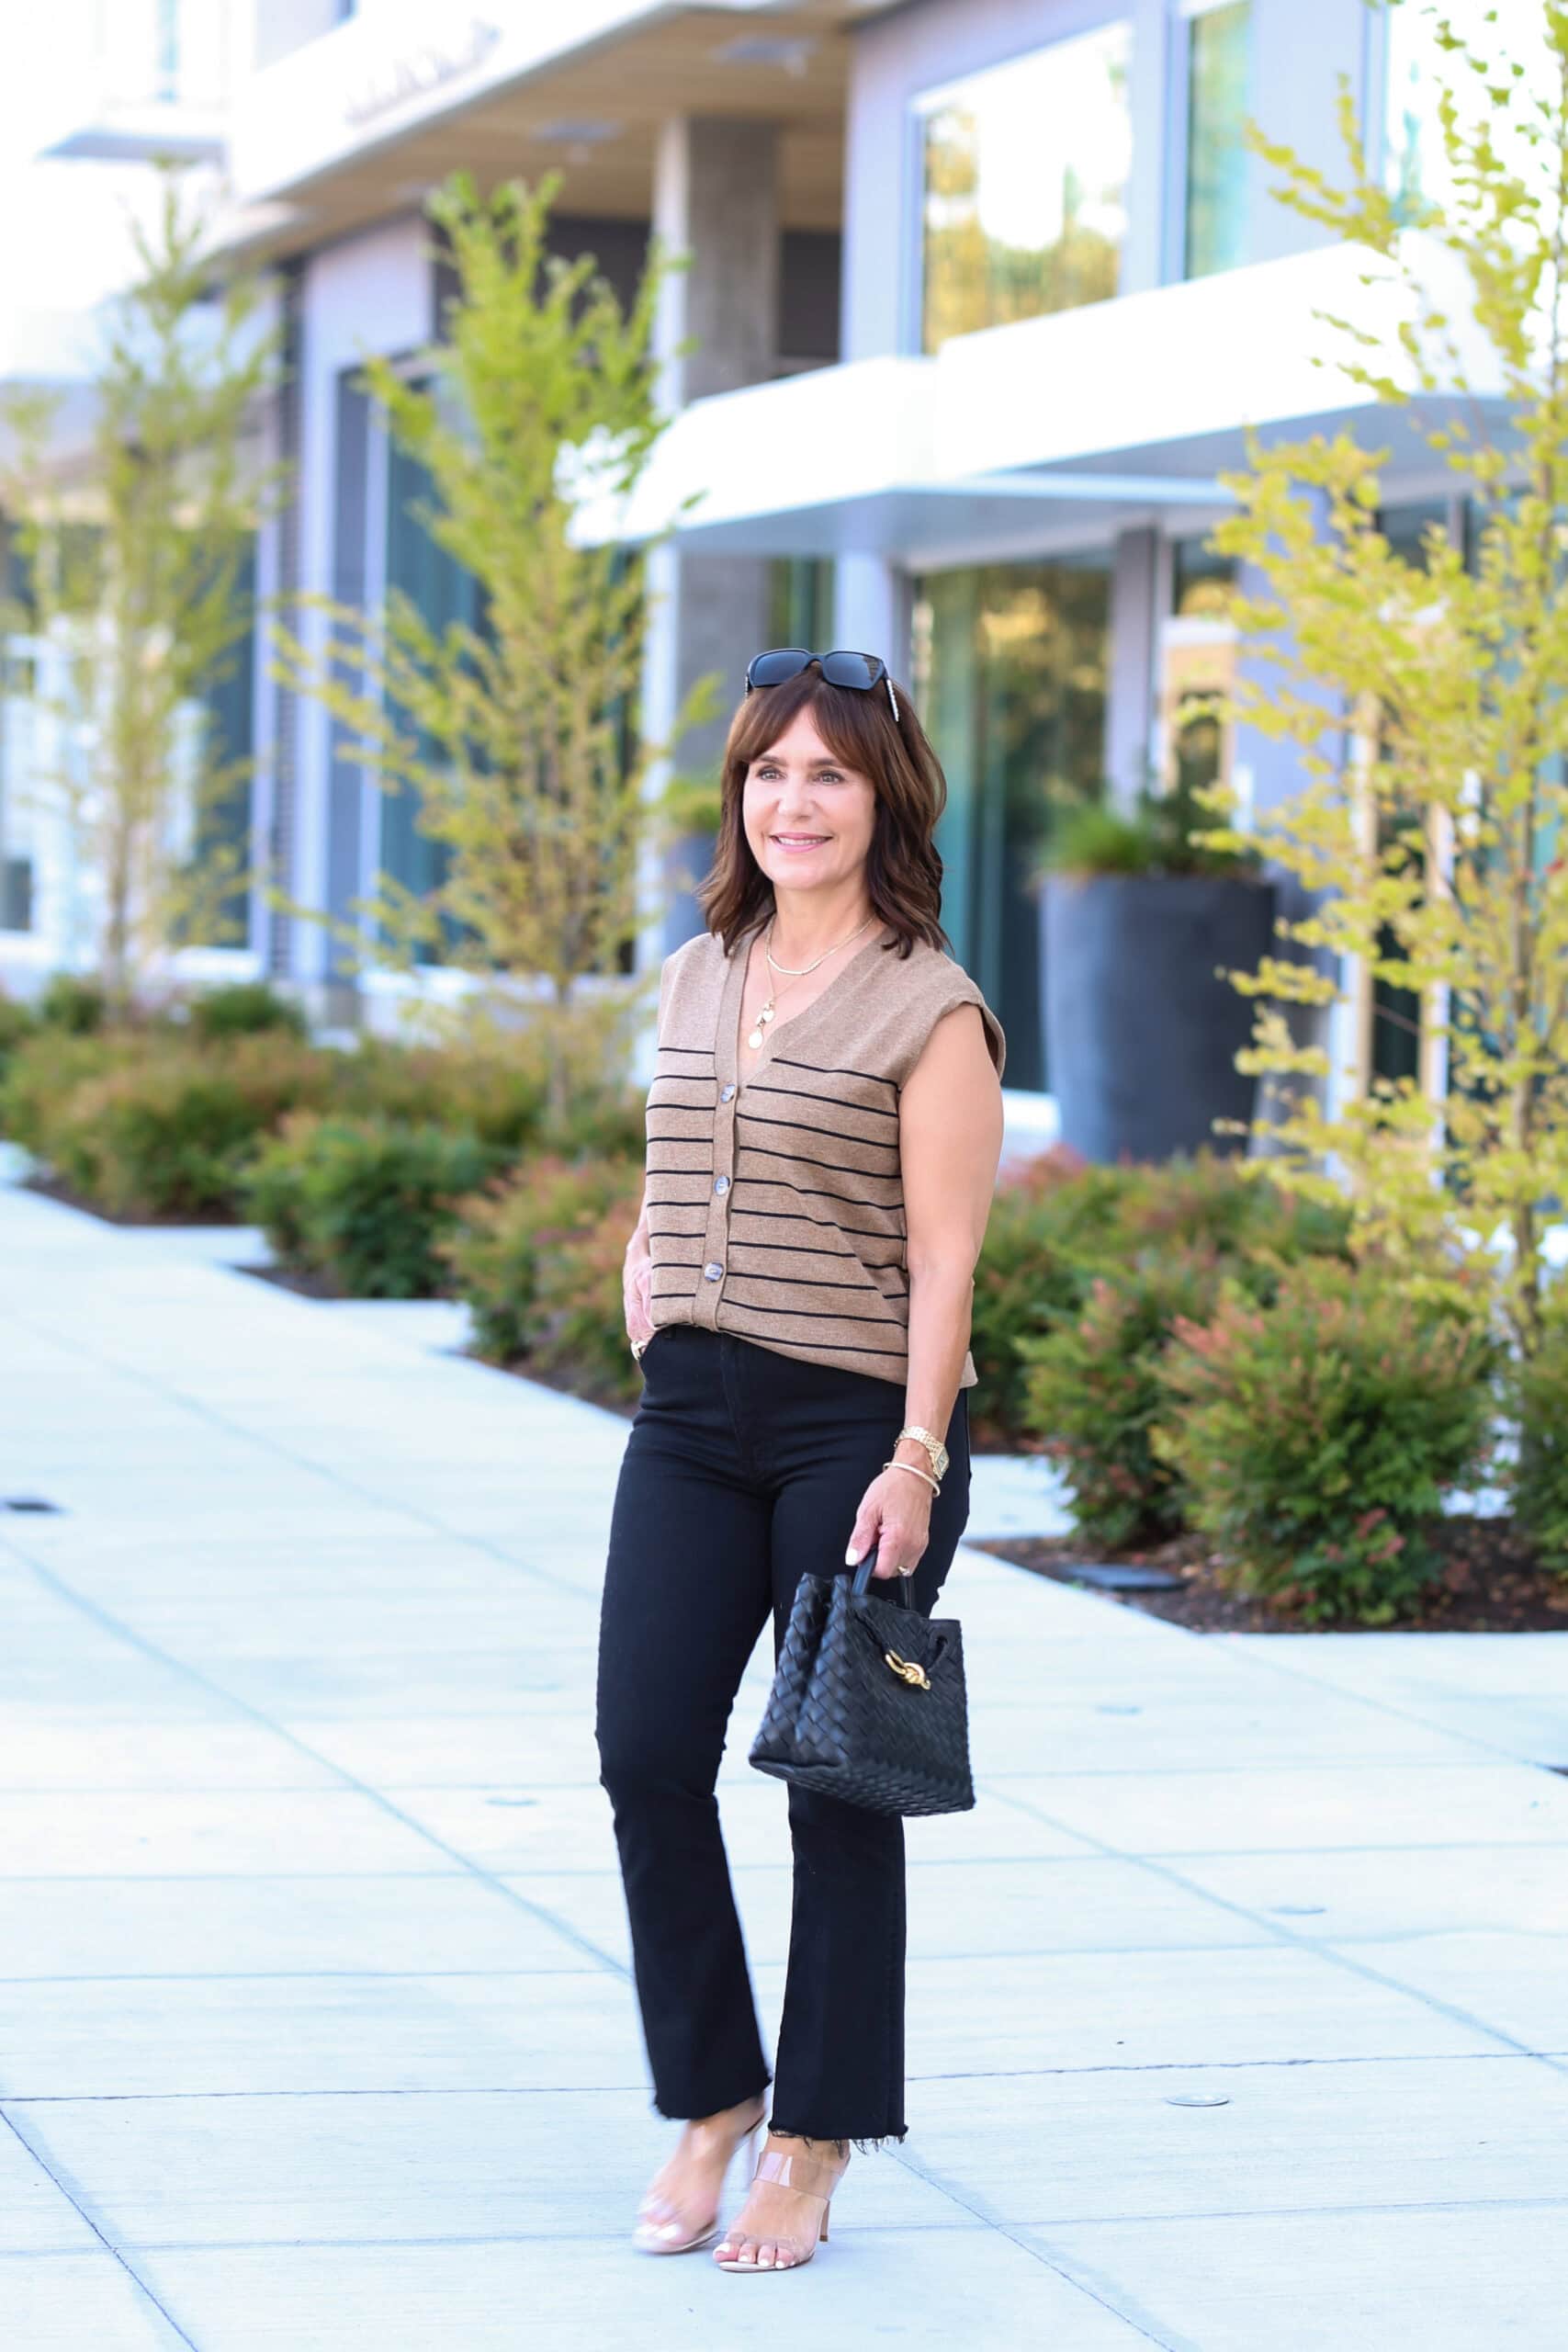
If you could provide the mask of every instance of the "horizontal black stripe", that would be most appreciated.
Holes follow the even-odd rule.
[[[897,1111],[884,1110],[878,1107],[848,1102],[840,1095],[831,1096],[807,1090],[771,1088],[753,1080],[741,1091],[741,1099],[759,1093],[776,1094],[792,1101],[820,1101],[865,1115],[897,1120]]]
[[[853,1144],[860,1148],[892,1153],[897,1157],[899,1148],[897,1143],[862,1137],[808,1123],[787,1122],[765,1114],[753,1114],[742,1111],[738,1116],[747,1124],[764,1125],[794,1132],[807,1132]]]
[[[805,1351],[808,1347],[813,1355],[825,1352],[844,1353],[858,1356],[878,1356],[899,1362],[907,1358],[908,1349],[884,1350],[855,1343],[831,1343],[814,1340],[809,1342],[796,1341],[792,1343]],[[757,1312],[747,1307],[744,1302],[735,1302],[741,1312]],[[742,1330],[737,1336],[769,1336],[749,1334]],[[721,1301],[720,1313],[728,1311]]]
[[[803,1254],[829,1257],[863,1264],[868,1263],[852,1251],[832,1249],[823,1245],[785,1245],[750,1242],[739,1237],[732,1237],[731,1247],[751,1250],[762,1250],[772,1254]]]
[[[830,1320],[836,1323],[861,1322],[874,1328],[901,1330],[905,1328],[893,1317],[863,1316],[837,1312],[830,1313],[791,1309],[784,1307],[770,1309],[756,1303],[737,1300],[732,1302],[753,1313],[767,1314],[788,1319]]]
[[[770,1066],[796,1068],[811,1070],[816,1074],[853,1076],[891,1089],[897,1094],[900,1091],[897,1082],[879,1074],[863,1072],[856,1069],[818,1066],[775,1054],[770,1057]]]
[[[781,1221],[800,1223],[842,1235],[889,1240],[902,1238],[897,1231],[847,1227],[836,1220],[820,1220],[804,1211],[767,1212],[750,1209],[739,1202],[734,1202],[731,1216],[742,1216],[761,1221]],[[763,1181],[738,1178],[734,1180],[737,1186],[742,1182]],[[877,1204],[862,1203],[857,1204],[868,1208]],[[837,1200],[838,1194],[822,1195]]]
[[[802,1153],[777,1150],[773,1148],[741,1142],[738,1147],[739,1150],[760,1156],[779,1158],[794,1163],[837,1172],[853,1173],[864,1180],[887,1182],[896,1184],[899,1182],[897,1172],[874,1171],[842,1163],[829,1163]],[[892,1207],[896,1204],[874,1204]],[[825,1193],[823,1197],[835,1197]]]
[[[855,1292],[862,1295],[874,1295],[888,1299],[890,1303],[907,1297],[905,1291],[890,1294],[880,1291],[876,1285],[866,1282],[852,1283],[788,1276],[771,1269],[754,1275],[732,1264],[731,1271],[734,1278],[781,1287],[803,1287],[818,1292],[831,1288]]]
[[[660,1043],[656,1049],[660,1053],[674,1053],[687,1055],[705,1056],[711,1058],[715,1051],[714,1046],[694,1047],[680,1046]]]
[[[750,1178],[737,1174],[733,1181],[735,1185],[752,1182],[766,1185],[771,1189],[792,1191],[801,1197],[819,1197],[845,1205],[852,1205],[869,1209],[886,1210],[895,1213],[901,1211],[902,1203],[882,1204],[850,1200],[839,1193],[818,1188],[811,1188],[775,1179]],[[900,1238],[906,1238],[901,1225],[897,1228]],[[841,1227],[845,1231],[864,1231],[868,1229]],[[764,1213],[746,1211],[750,1215],[760,1215]]]

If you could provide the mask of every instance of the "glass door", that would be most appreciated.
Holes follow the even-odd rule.
[[[1062,793],[1093,795],[1102,783],[1111,570],[1108,549],[1042,562],[987,566],[929,575],[917,584],[914,672],[922,715],[948,778],[949,804],[936,838],[944,864],[943,919],[955,956],[977,981],[1008,1033],[1008,1084],[1025,1091],[1047,1088],[1041,994],[1039,867],[1051,821]]]

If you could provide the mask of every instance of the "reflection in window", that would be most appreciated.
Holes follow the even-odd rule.
[[[1236,633],[1227,607],[1236,575],[1234,560],[1214,552],[1205,538],[1182,538],[1171,544],[1171,609],[1161,629],[1159,693],[1161,741],[1164,748],[1159,771],[1162,787],[1189,796],[1231,779],[1233,729],[1220,718],[1219,700],[1234,690]]]
[[[818,651],[832,650],[838,641],[834,636],[835,566],[830,559],[783,558],[774,560],[769,566],[769,645],[781,647],[791,646]]]
[[[386,574],[388,593],[402,592],[437,636],[456,620],[473,628],[479,622],[479,595],[474,578],[434,539],[422,515],[432,496],[431,478],[420,463],[394,443],[389,447]],[[421,830],[419,796],[406,786],[381,795],[380,862],[384,873],[418,897],[429,897],[445,880],[448,861],[447,849]],[[434,949],[420,947],[420,961],[434,960]]]
[[[1097,553],[1049,562],[992,566],[931,575],[919,583],[915,615],[914,684],[924,720],[948,776],[949,803],[936,837],[944,865],[942,918],[957,957],[978,981],[1009,1035],[1008,1082],[1026,1091],[1046,1085],[1040,986],[1040,908],[1035,882],[1045,835],[1059,793],[1092,794],[1102,783],[1110,585],[1109,556]]]
[[[923,100],[923,345],[931,352],[953,335],[1104,300],[1116,294],[1124,237],[1131,138],[1128,105],[1129,28],[1116,24],[1017,59],[929,95]]]
[[[1188,98],[1184,276],[1191,279],[1236,266],[1245,257],[1247,158],[1244,134],[1247,110],[1252,8],[1249,0],[1230,0],[1194,16],[1189,26]]]
[[[1505,163],[1546,194],[1544,173],[1552,149],[1536,140],[1527,108],[1495,105],[1487,93],[1495,83],[1526,95],[1555,88],[1560,69],[1548,38],[1546,13],[1536,0],[1502,0],[1487,12],[1438,9],[1407,4],[1381,10],[1385,19],[1384,179],[1398,217],[1409,220],[1427,203],[1452,204],[1459,193],[1447,153],[1438,107],[1444,88],[1454,91],[1466,125],[1482,115]],[[1447,46],[1442,19],[1451,14],[1457,33],[1497,70],[1481,82]]]

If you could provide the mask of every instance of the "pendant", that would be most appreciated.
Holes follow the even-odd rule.
[[[759,1049],[762,1046],[764,1040],[763,1032],[760,1027],[756,1027],[748,1035],[748,1046],[753,1049]]]

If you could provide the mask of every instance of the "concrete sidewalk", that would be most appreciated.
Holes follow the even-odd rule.
[[[115,1231],[24,1193],[0,1192],[0,1494],[53,1502],[59,1515],[0,1511],[0,2307],[7,2352],[516,2352],[521,2346],[637,2352],[880,2341],[1097,2352],[1560,2352],[1568,2228],[1568,1636],[1203,1640],[966,1553],[949,1587],[971,1647],[981,1803],[972,1816],[911,1826],[910,2142],[854,2165],[823,2258],[790,2288],[634,2256],[625,2232],[667,2131],[649,2113],[608,1822],[590,1734],[596,1588],[623,1421],[429,1349],[421,1317],[311,1305],[225,1268],[211,1238]],[[744,1692],[723,1798],[761,2000],[777,2005],[789,1901],[782,1792],[743,1762],[764,1684],[760,1660]]]

